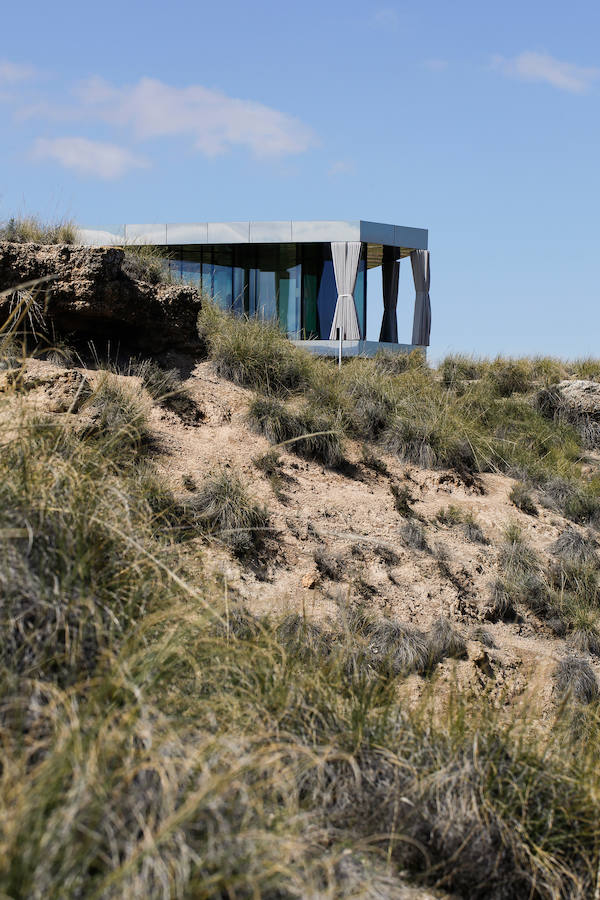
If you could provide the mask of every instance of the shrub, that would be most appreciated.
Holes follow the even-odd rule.
[[[555,689],[561,701],[572,699],[582,703],[592,703],[598,699],[600,692],[597,679],[593,669],[586,660],[571,655],[561,660],[557,665],[554,672]]]
[[[452,354],[444,358],[438,369],[443,384],[447,387],[455,387],[462,382],[480,379],[483,375],[485,370],[485,366],[481,361],[469,356],[461,354]]]
[[[406,485],[402,485],[392,482],[390,488],[394,501],[394,506],[397,512],[402,516],[406,518],[411,518],[415,516],[415,512],[412,508],[412,504],[415,502],[410,490]]]
[[[51,223],[47,223],[35,216],[11,217],[7,222],[0,226],[0,240],[16,243],[61,244],[73,244],[77,242],[77,228],[71,220],[61,220]]]
[[[510,501],[519,509],[526,514],[534,516],[538,516],[538,509],[531,495],[524,484],[517,482],[512,488],[509,495]]]
[[[500,577],[493,582],[491,590],[490,604],[486,612],[486,617],[493,622],[499,621],[510,622],[517,620],[516,593],[512,584]]]
[[[401,352],[392,352],[384,350],[378,350],[373,359],[373,367],[377,373],[394,376],[402,374],[408,371],[428,371],[428,367],[425,353],[421,350],[417,349],[409,353]]]
[[[276,399],[265,397],[257,397],[252,401],[249,411],[249,421],[256,431],[262,434],[270,441],[279,446],[285,446],[294,453],[309,459],[315,459],[329,466],[339,466],[344,459],[340,428],[335,420],[306,408],[295,411]]]
[[[533,384],[531,364],[526,360],[515,360],[507,358],[499,357],[488,367],[485,376],[489,381],[495,392],[501,397],[510,397],[513,393],[523,394],[532,388]]]
[[[183,384],[181,377],[177,369],[163,369],[155,361],[148,359],[139,360],[135,359],[130,361],[125,374],[133,375],[141,378],[143,384],[150,395],[158,404],[174,412],[187,422],[194,423],[198,421],[202,415],[195,401]]]
[[[331,553],[322,548],[318,548],[314,553],[314,558],[317,569],[320,574],[329,579],[334,581],[338,581],[342,575],[343,568],[343,561],[342,557]]]
[[[85,434],[96,439],[101,445],[112,453],[126,454],[138,451],[150,443],[150,433],[148,429],[149,408],[138,388],[111,374],[105,373],[100,378],[95,388],[86,400],[84,407],[91,420],[90,424],[85,430]]]
[[[277,323],[253,318],[241,318],[219,309],[213,304],[206,302],[198,315],[198,327],[200,336],[206,341],[209,354],[217,374],[239,385],[270,394],[278,395],[305,388],[310,384],[312,371],[317,361],[313,360],[308,353],[295,348],[281,332]]]
[[[187,515],[194,524],[226,544],[239,557],[246,558],[263,547],[266,534],[270,529],[270,519],[267,509],[251,498],[240,478],[235,472],[223,467],[204,482],[185,507]]]
[[[429,652],[430,656],[428,665],[432,668],[439,662],[448,657],[459,659],[464,659],[467,655],[467,649],[465,641],[461,634],[454,627],[448,619],[442,617],[435,621],[428,635]]]
[[[481,626],[476,626],[473,630],[471,635],[472,639],[479,642],[484,646],[491,649],[497,649],[496,643],[491,633],[486,629]]]
[[[403,527],[400,532],[403,541],[407,548],[428,552],[432,552],[428,544],[423,527],[418,523],[413,521],[409,521]]]
[[[168,257],[163,249],[151,245],[137,244],[125,244],[123,248],[124,254],[122,268],[124,273],[133,279],[155,285],[170,281]]]
[[[567,527],[559,536],[551,548],[551,552],[567,563],[600,566],[600,560],[598,556],[598,543],[593,534],[583,535],[571,527]]]
[[[423,672],[427,669],[429,661],[429,646],[425,635],[418,630],[388,619],[382,619],[372,625],[368,630],[368,636],[370,656],[372,663],[379,671],[388,672],[395,676],[412,672]]]

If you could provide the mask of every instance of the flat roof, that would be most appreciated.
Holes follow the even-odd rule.
[[[203,244],[301,243],[316,243],[336,241],[359,241],[366,243],[412,249],[428,249],[428,229],[423,229],[361,220],[351,221],[290,221],[209,222],[193,223],[136,224],[111,225],[99,227],[83,227],[78,230],[83,243],[90,245],[120,245],[127,243],[160,245]]]

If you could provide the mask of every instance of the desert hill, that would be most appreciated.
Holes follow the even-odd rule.
[[[432,370],[420,356],[349,361],[342,368],[294,350],[272,324],[232,319],[195,291],[148,278],[148,260],[127,260],[127,252],[5,243],[0,250],[5,325],[0,335],[0,583],[3,634],[1,707],[4,748],[0,888],[8,897],[258,897],[275,898],[592,897],[597,889],[600,635],[600,486],[598,362],[448,359]],[[29,282],[52,274],[54,267],[60,277],[16,290],[15,275]]]

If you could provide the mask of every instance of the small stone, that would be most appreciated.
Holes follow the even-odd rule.
[[[306,573],[302,578],[302,586],[308,589],[312,589],[315,587],[317,580],[315,573]]]

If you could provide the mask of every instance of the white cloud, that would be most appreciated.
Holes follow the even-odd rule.
[[[198,150],[209,156],[221,154],[234,145],[246,147],[257,157],[273,157],[304,152],[316,142],[313,131],[298,119],[258,102],[230,97],[223,93],[200,85],[174,87],[155,79],[144,78],[132,86],[115,87],[98,77],[81,85],[77,92],[80,103],[79,111],[84,117],[130,128],[136,138],[142,140],[172,136],[189,136]]]
[[[0,84],[5,85],[13,84],[33,78],[36,74],[36,70],[33,66],[26,64],[16,63],[6,60],[0,60]]]
[[[33,157],[38,160],[49,159],[56,161],[65,168],[74,170],[79,174],[96,176],[107,179],[118,178],[131,169],[148,167],[148,161],[134,154],[127,149],[114,144],[90,140],[83,137],[62,137],[53,139],[40,138],[35,141],[32,152]]]
[[[600,69],[596,67],[584,67],[571,63],[561,61],[549,55],[530,51],[526,51],[511,59],[500,56],[495,56],[492,61],[492,66],[508,76],[530,81],[544,82],[562,90],[574,93],[585,93],[600,76]]]

